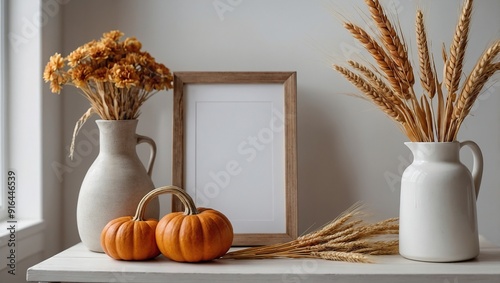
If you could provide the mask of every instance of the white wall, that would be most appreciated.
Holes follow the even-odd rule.
[[[409,150],[402,143],[407,140],[395,125],[370,103],[345,95],[356,90],[329,67],[332,62],[343,62],[346,57],[356,56],[361,50],[343,28],[334,9],[355,18],[359,7],[366,12],[363,1],[319,0],[310,1],[300,0],[203,0],[134,1],[129,0],[99,1],[95,0],[73,0],[64,6],[63,33],[64,56],[85,42],[99,37],[105,31],[119,29],[129,36],[136,36],[143,44],[143,48],[175,71],[298,71],[299,227],[301,233],[329,221],[356,201],[364,201],[377,219],[397,216],[399,205],[399,182],[389,183],[385,176],[392,174],[398,176],[411,159]],[[478,106],[461,130],[459,140],[473,139],[480,145],[485,155],[485,168],[483,184],[478,201],[480,232],[500,246],[500,173],[500,111],[500,84],[490,84],[490,88],[478,102]],[[423,8],[429,25],[429,34],[438,60],[442,41],[450,42],[459,10],[460,0],[432,1],[412,1],[394,0],[383,3],[392,3],[410,45],[414,46],[414,20],[416,4]],[[156,186],[169,184],[171,179],[171,154],[172,92],[160,92],[145,104],[138,131],[155,139],[158,145],[158,161],[153,175]],[[64,245],[68,246],[79,241],[76,229],[75,210],[79,187],[85,173],[98,152],[97,145],[90,151],[81,151],[76,160],[68,164],[71,169],[64,173]],[[477,1],[465,69],[469,71],[486,45],[500,35],[500,2],[496,0]],[[63,145],[69,145],[74,124],[88,106],[75,90],[68,87],[61,97],[63,101]],[[233,6],[221,16],[217,14],[214,3],[225,3]],[[91,121],[83,128],[89,132],[95,131],[95,124]],[[169,211],[169,199],[163,201],[163,212]],[[80,134],[79,142],[93,140]],[[146,155],[145,149],[141,148],[141,155]],[[410,51],[415,56],[415,47]]]

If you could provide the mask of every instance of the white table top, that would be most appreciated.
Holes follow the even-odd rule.
[[[139,262],[119,261],[111,259],[107,255],[88,251],[81,243],[70,248],[28,269],[27,274],[28,281],[51,282],[156,282],[263,282],[313,282],[317,283],[326,282],[432,282],[447,283],[480,282],[500,282],[500,248],[482,242],[480,257],[470,261],[453,263],[428,263],[407,260],[398,255],[390,256],[374,256],[376,263],[350,263],[308,259],[229,260],[219,260],[203,263],[179,263],[171,261],[161,256],[151,261]]]

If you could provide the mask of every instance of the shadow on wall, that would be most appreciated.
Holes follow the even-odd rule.
[[[342,147],[339,137],[339,133],[330,119],[325,118],[325,113],[318,108],[315,101],[310,99],[300,99],[300,94],[305,94],[309,97],[315,96],[309,91],[299,87],[298,92],[298,141],[298,191],[299,235],[303,234],[322,226],[332,220],[358,200],[348,189],[354,185],[347,172],[352,172],[346,152]]]

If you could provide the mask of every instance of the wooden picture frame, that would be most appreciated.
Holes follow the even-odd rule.
[[[233,246],[251,246],[272,244],[289,241],[297,237],[297,156],[296,133],[296,72],[176,72],[174,76],[173,133],[173,169],[172,184],[187,190],[198,206],[206,206],[223,212],[233,224],[235,234]],[[172,204],[173,211],[183,211],[182,204],[173,197]]]

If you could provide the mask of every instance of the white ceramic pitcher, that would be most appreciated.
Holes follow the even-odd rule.
[[[403,257],[414,260],[436,262],[448,262],[468,260],[476,257],[479,253],[479,248],[476,207],[476,197],[479,191],[483,168],[483,160],[481,151],[478,145],[470,140],[462,142],[409,142],[404,144],[413,152],[414,161],[403,172],[401,185],[399,250]],[[459,153],[463,146],[468,146],[473,152],[473,163],[472,174],[465,165],[461,163]]]

